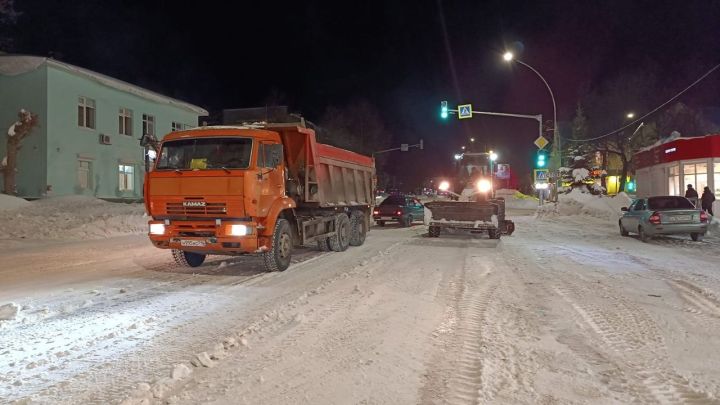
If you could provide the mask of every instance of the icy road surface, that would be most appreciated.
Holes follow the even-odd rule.
[[[572,217],[541,220],[526,216],[517,218],[517,234],[498,241],[455,235],[427,238],[423,226],[374,228],[364,245],[342,253],[322,253],[309,249],[299,252],[292,267],[283,273],[263,274],[260,262],[253,258],[215,259],[193,271],[172,266],[168,253],[150,247],[144,237],[127,237],[84,243],[6,243],[0,254],[0,305],[14,303],[18,312],[0,323],[0,403],[31,399],[39,403],[172,403],[263,404],[562,403],[716,403],[720,395],[720,242],[710,237],[700,244],[677,238],[658,239],[648,244],[619,236],[616,227],[591,218]]]

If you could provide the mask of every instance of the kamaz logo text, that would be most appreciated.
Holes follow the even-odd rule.
[[[204,201],[184,201],[183,204],[184,207],[204,207],[206,206],[206,202]]]

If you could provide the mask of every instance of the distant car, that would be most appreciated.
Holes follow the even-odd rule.
[[[396,221],[403,226],[411,226],[414,221],[423,221],[424,215],[424,206],[420,201],[412,197],[400,195],[391,195],[381,202],[381,204],[376,207],[373,213],[373,217],[377,225],[384,226],[386,222]]]
[[[623,215],[619,221],[620,234],[627,237],[630,232],[637,233],[643,242],[656,235],[683,234],[689,234],[693,241],[698,241],[706,234],[709,218],[705,212],[695,207],[687,198],[679,196],[657,196],[646,198],[637,199],[628,207],[622,207]]]

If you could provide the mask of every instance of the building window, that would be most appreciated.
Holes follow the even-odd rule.
[[[154,137],[155,135],[155,117],[151,115],[145,114],[143,114],[143,136],[149,136]]]
[[[189,125],[177,122],[172,122],[171,129],[173,132],[176,131],[180,131],[189,128]]]
[[[118,121],[119,127],[119,134],[124,135],[132,136],[132,110],[125,108],[120,108],[119,111]]]
[[[685,187],[691,183],[696,190],[703,190],[707,185],[707,163],[693,163],[689,164],[683,164],[683,175]]]
[[[91,178],[91,162],[86,160],[78,160],[77,175],[78,187],[83,190],[90,189],[92,187]]]
[[[714,193],[716,196],[720,196],[720,163],[714,163]]]
[[[668,194],[674,196],[680,195],[679,172],[679,166],[675,166],[669,167],[668,174]]]
[[[78,97],[78,126],[81,127],[93,129],[95,128],[95,100],[85,97]]]
[[[134,191],[134,167],[131,165],[127,165],[119,164],[119,191]]]

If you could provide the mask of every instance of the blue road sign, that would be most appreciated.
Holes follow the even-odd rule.
[[[459,105],[458,108],[458,117],[459,119],[463,119],[472,118],[472,106],[471,104],[467,104],[465,105]]]

